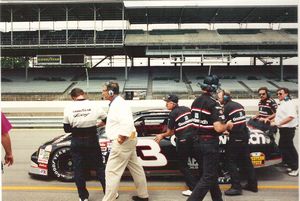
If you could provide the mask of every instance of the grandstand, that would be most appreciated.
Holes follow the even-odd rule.
[[[284,59],[298,56],[298,27],[277,29],[272,28],[209,28],[213,24],[219,23],[224,24],[234,23],[238,24],[265,23],[273,24],[278,23],[297,23],[297,5],[284,6],[278,5],[252,6],[196,6],[129,6],[130,2],[122,1],[77,2],[73,0],[65,2],[52,4],[48,3],[34,3],[26,0],[22,3],[12,3],[8,1],[1,1],[1,21],[2,23],[56,21],[60,22],[77,21],[90,21],[92,26],[99,22],[118,20],[123,22],[120,28],[105,27],[89,29],[63,27],[58,30],[49,28],[45,29],[22,31],[13,29],[0,31],[2,57],[27,56],[32,58],[38,55],[84,55],[88,57],[102,55],[104,59],[123,54],[131,60],[130,66],[126,64],[122,67],[98,67],[100,62],[93,66],[81,65],[42,65],[21,69],[2,69],[2,100],[64,100],[69,99],[68,94],[73,87],[80,87],[87,91],[91,99],[99,99],[102,85],[109,80],[117,80],[120,85],[120,89],[123,94],[137,94],[135,98],[160,99],[168,93],[174,93],[183,98],[193,98],[199,94],[198,82],[202,82],[203,78],[210,72],[219,76],[223,88],[230,90],[235,98],[257,98],[256,92],[259,87],[266,86],[273,92],[280,87],[288,87],[294,96],[298,97],[298,65],[283,65]],[[253,58],[254,63],[245,65],[231,65],[231,58],[248,57]],[[150,63],[150,59],[170,58],[170,64],[162,66]],[[147,66],[134,66],[133,58],[145,58],[149,60]],[[147,29],[157,24],[177,24],[178,28],[171,27]],[[271,65],[261,57],[279,58],[279,64]],[[192,23],[209,25],[205,28],[196,27],[190,28],[180,28]],[[132,25],[145,25],[146,29],[137,28],[131,30]],[[262,61],[263,65],[256,65],[258,59]],[[210,58],[217,59],[215,63],[211,63]],[[190,58],[199,58],[194,61]]]
[[[142,98],[153,99],[160,99],[169,93],[174,93],[181,97],[186,99],[195,97],[200,94],[200,89],[197,83],[202,82],[208,71],[208,67],[203,67],[187,66],[183,68],[183,82],[179,82],[179,67],[153,67],[150,69],[143,67],[132,67],[128,73],[128,79],[125,80],[123,67],[100,67],[88,70],[89,80],[86,80],[86,73],[83,68],[64,68],[60,67],[56,68],[42,68],[30,69],[28,73],[28,81],[25,80],[25,74],[23,69],[14,70],[10,69],[2,69],[2,85],[2,100],[30,100],[34,98],[40,100],[67,100],[69,91],[74,87],[79,87],[87,91],[92,99],[99,99],[102,86],[109,80],[115,80],[119,82],[121,92],[130,91],[142,91],[148,94]],[[216,66],[211,68],[211,72],[219,76],[222,88],[230,90],[235,98],[257,98],[257,89],[262,86],[266,86],[270,89],[271,93],[275,94],[276,89],[280,87],[288,87],[291,91],[294,97],[298,97],[298,82],[294,82],[297,78],[297,66],[288,66],[291,75],[285,77],[284,81],[280,81],[279,77],[278,66],[267,67],[263,71],[261,67],[230,66],[232,67],[222,66]],[[30,97],[27,96],[33,94],[36,96]]]

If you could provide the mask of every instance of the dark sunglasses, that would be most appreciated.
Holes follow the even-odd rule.
[[[281,95],[280,96],[284,94],[282,93],[277,93],[277,95]]]
[[[266,93],[259,93],[259,96],[263,96],[267,94]]]

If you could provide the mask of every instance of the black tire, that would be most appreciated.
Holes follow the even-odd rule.
[[[66,182],[70,182],[74,181],[74,175],[73,164],[71,156],[70,147],[64,147],[56,150],[51,158],[50,162],[50,166],[49,169],[52,174],[57,180]]]

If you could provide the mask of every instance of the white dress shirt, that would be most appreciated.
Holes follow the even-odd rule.
[[[287,118],[288,117],[293,117],[293,119],[289,122],[280,126],[281,127],[287,127],[292,128],[297,126],[298,124],[297,112],[297,108],[295,103],[292,103],[294,102],[290,100],[284,101],[285,100],[281,101],[276,112],[275,121],[275,122],[277,125],[281,123],[283,119]]]
[[[136,130],[134,126],[134,123],[131,109],[126,102],[121,96],[117,96],[111,103],[109,109],[107,117],[106,126],[106,134],[109,139],[113,140],[117,139],[119,134],[120,135],[129,137],[133,134],[131,133],[136,131]]]

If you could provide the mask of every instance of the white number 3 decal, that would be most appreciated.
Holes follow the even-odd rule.
[[[160,166],[164,166],[167,164],[167,160],[165,156],[161,153],[161,149],[159,145],[152,139],[139,139],[137,144],[138,154],[138,159],[142,165],[142,166],[147,167]]]

